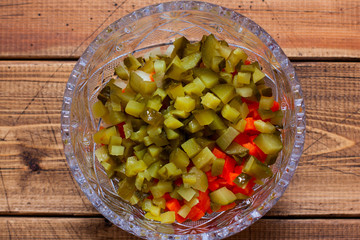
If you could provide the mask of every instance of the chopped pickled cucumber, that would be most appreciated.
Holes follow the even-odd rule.
[[[233,85],[227,84],[219,84],[210,89],[224,104],[226,104],[234,97],[236,93],[235,94],[235,89]]]
[[[206,68],[194,68],[193,71],[195,76],[199,78],[202,81],[206,88],[211,88],[218,84],[219,78],[218,74],[210,69]]]
[[[280,137],[274,134],[265,133],[261,133],[254,139],[254,143],[266,154],[274,154],[279,152],[282,148],[283,146]]]
[[[195,138],[192,138],[181,144],[181,146],[188,156],[191,158],[193,157],[201,151],[201,146],[196,142]]]
[[[223,187],[221,188],[216,190],[210,193],[210,197],[213,202],[222,205],[227,205],[233,202],[237,199],[234,193],[225,187]]]
[[[200,151],[196,156],[192,158],[192,161],[197,168],[206,172],[207,171],[211,169],[211,166],[216,157],[211,151],[208,147],[206,147]]]
[[[189,214],[201,202],[210,208],[203,211],[218,211],[222,206],[247,198],[251,195],[253,184],[264,184],[273,174],[270,165],[274,164],[283,146],[280,136],[284,113],[278,109],[277,97],[266,83],[266,76],[258,62],[249,62],[246,52],[239,48],[234,48],[225,41],[216,39],[214,35],[204,36],[201,41],[191,43],[184,37],[179,38],[165,51],[159,48],[142,56],[135,57],[130,54],[114,68],[115,75],[99,93],[97,102],[91,105],[93,116],[102,120],[106,125],[92,136],[96,145],[95,155],[109,178],[114,178],[119,182],[118,195],[130,204],[140,206],[145,212],[145,218],[168,224],[175,222],[177,217],[192,218]],[[261,161],[254,157],[254,150],[247,148],[254,143],[261,151],[257,155]],[[247,195],[238,192],[239,188],[245,190]],[[211,200],[204,200],[204,194],[208,195]]]
[[[264,178],[271,177],[273,174],[270,168],[266,165],[261,162],[254,157],[252,156],[250,156],[250,157],[245,164],[243,170],[243,172],[258,179],[262,179]]]
[[[94,117],[98,118],[104,116],[107,112],[107,110],[103,103],[100,101],[98,101],[94,103],[92,107],[92,110]]]
[[[196,183],[191,187],[194,189],[204,192],[208,189],[208,180],[206,174],[202,171],[195,167],[192,167],[189,171],[189,173],[193,173],[196,177]]]
[[[207,92],[201,99],[201,103],[204,107],[209,108],[215,110],[219,104],[220,104],[221,100],[215,96],[215,95],[210,92]]]

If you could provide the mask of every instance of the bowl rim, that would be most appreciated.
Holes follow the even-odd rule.
[[[82,190],[96,209],[106,218],[120,228],[139,237],[145,238],[164,239],[221,239],[230,236],[243,230],[248,227],[267,213],[276,203],[283,194],[289,184],[298,164],[303,150],[305,137],[305,107],[300,84],[298,80],[293,66],[283,51],[273,38],[262,28],[250,19],[235,11],[221,6],[210,3],[198,1],[175,1],[156,4],[147,6],[128,14],[117,20],[104,29],[92,42],[87,48],[77,62],[71,73],[65,89],[61,114],[61,133],[66,159],[72,174]],[[239,23],[255,35],[270,49],[288,78],[292,89],[296,94],[294,98],[294,104],[296,119],[294,124],[296,125],[295,139],[289,161],[284,172],[281,176],[278,182],[264,202],[257,208],[248,213],[245,217],[225,227],[204,233],[185,234],[187,235],[162,233],[138,226],[130,221],[128,221],[111,210],[102,202],[84,176],[76,160],[73,146],[71,144],[71,105],[74,94],[75,87],[86,65],[93,56],[97,48],[100,46],[99,39],[106,39],[112,34],[109,29],[122,27],[125,32],[130,31],[126,26],[142,18],[155,14],[167,13],[172,11],[195,11],[212,13],[234,22]]]

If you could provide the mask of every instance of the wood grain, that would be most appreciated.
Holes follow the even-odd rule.
[[[14,59],[27,58],[78,58],[92,40],[108,25],[123,16],[135,10],[148,5],[168,1],[164,0],[151,1],[147,0],[142,1],[132,0],[86,0],[82,1],[60,0],[39,1],[29,0],[3,0],[0,5],[1,12],[0,17],[0,58],[10,58]],[[232,9],[252,19],[270,33],[290,57],[297,58],[360,58],[360,52],[360,3],[356,0],[329,0],[325,2],[321,0],[309,1],[266,0],[258,1],[247,0],[237,1],[233,0],[220,2],[215,0],[208,1]]]
[[[5,197],[0,198],[0,214],[80,215],[93,215],[97,213],[79,189],[70,174],[63,154],[60,133],[60,113],[63,91],[74,62],[37,61],[1,61],[0,67],[0,195]],[[360,86],[360,63],[332,63],[328,62],[310,63],[295,63],[298,76],[302,83],[306,105],[307,123],[307,131],[305,149],[298,168],[292,182],[284,195],[275,207],[269,212],[267,216],[345,216],[360,217],[360,183],[359,179],[360,155],[360,114],[359,90]]]
[[[27,240],[34,239],[38,240],[47,239],[84,239],[88,240],[95,239],[99,240],[106,239],[110,239],[131,240],[140,239],[124,231],[102,218],[51,218],[17,217],[15,218],[8,217],[0,219],[0,239],[22,239]],[[314,239],[357,239],[360,234],[359,226],[360,224],[360,219],[348,219],[342,220],[320,219],[314,220],[306,219],[290,220],[268,219],[261,219],[249,228],[239,233],[228,238],[228,240],[251,239],[291,239],[295,240]]]

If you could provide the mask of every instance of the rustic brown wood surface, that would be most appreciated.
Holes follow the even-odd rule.
[[[110,0],[58,1],[4,0],[0,2],[0,198],[0,239],[139,239],[104,220],[84,195],[71,175],[64,156],[60,133],[60,114],[63,94],[67,80],[76,60],[96,35],[109,24],[127,13],[150,4],[164,1]],[[246,0],[239,1],[229,0],[220,2],[212,0],[210,2],[234,9],[257,22],[274,37],[292,60],[303,88],[307,119],[305,148],[295,175],[284,195],[277,204],[266,216],[244,231],[228,239],[360,239],[360,233],[360,43],[360,0],[303,1],[267,0],[258,1]]]
[[[1,13],[0,18],[0,57],[5,58],[78,58],[89,43],[107,26],[122,16],[150,4],[169,1],[165,0],[152,1],[148,0],[141,1],[135,0],[86,0],[82,1],[60,0],[37,1],[29,0],[2,0],[0,4]],[[251,0],[229,0],[225,1],[209,0],[208,2],[222,5],[228,8],[234,9],[258,23],[274,37],[290,57],[305,58],[311,57],[318,58],[360,58],[359,44],[360,32],[360,2],[356,0],[344,0],[340,1],[334,0],[325,1],[321,0],[308,1],[266,0],[259,1]]]
[[[24,240],[63,239],[70,239],[103,240],[107,239],[130,240],[139,239],[134,236],[121,230],[102,218],[72,218],[26,217],[11,217],[4,219],[0,219],[0,239],[20,239]],[[301,240],[306,239],[350,239],[357,240],[360,233],[359,229],[360,219],[335,220],[331,219],[318,219],[314,220],[304,219],[289,220],[285,219],[264,219],[257,222],[247,229],[226,239],[228,240],[265,239]]]

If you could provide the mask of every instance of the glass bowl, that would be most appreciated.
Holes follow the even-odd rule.
[[[61,118],[62,140],[67,161],[72,173],[82,190],[97,210],[115,225],[139,237],[150,239],[222,239],[245,229],[269,211],[283,194],[291,179],[298,164],[303,148],[305,133],[305,111],[301,87],[291,63],[276,42],[256,23],[238,13],[226,8],[208,3],[193,1],[180,1],[153,5],[140,9],[117,20],[100,33],[81,56],[70,75],[64,95]],[[254,196],[238,204],[235,208],[225,212],[206,215],[200,220],[195,222],[187,221],[183,223],[165,224],[145,219],[142,210],[121,200],[116,192],[116,180],[109,180],[103,169],[94,156],[95,145],[92,138],[101,123],[94,118],[90,110],[100,89],[110,80],[114,73],[114,67],[129,53],[139,56],[157,47],[165,48],[177,37],[184,36],[191,41],[200,40],[203,34],[213,33],[218,39],[226,40],[230,45],[244,49],[251,59],[259,62],[266,76],[266,83],[272,87],[274,95],[284,113],[284,125],[281,135],[284,143],[284,147],[272,169],[275,175],[266,181],[264,185],[255,187]]]

